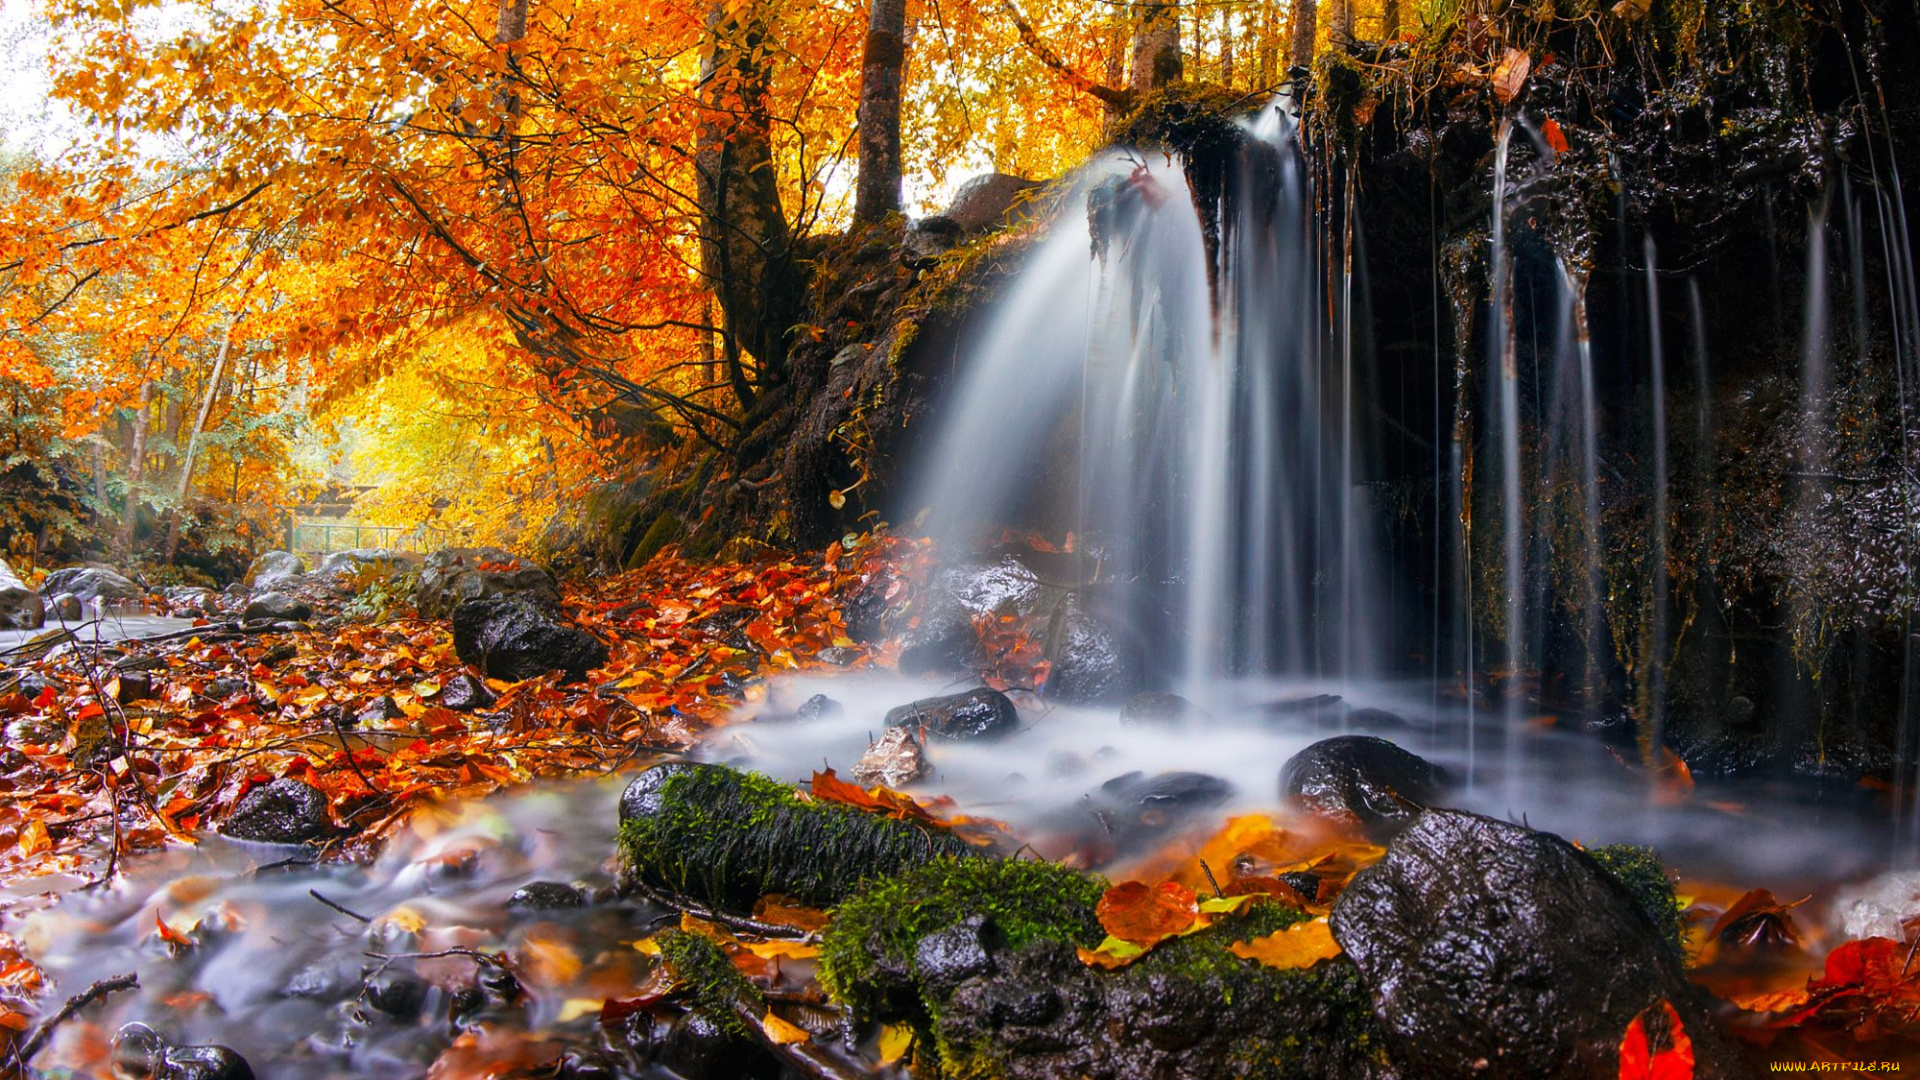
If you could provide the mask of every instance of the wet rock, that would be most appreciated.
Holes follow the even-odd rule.
[[[608,662],[608,648],[589,633],[557,621],[554,609],[522,596],[494,596],[462,601],[453,612],[454,649],[462,662],[475,666],[491,678],[519,681],[559,670],[575,681]]]
[[[1321,883],[1319,876],[1311,871],[1302,870],[1282,873],[1278,879],[1293,889],[1304,899],[1310,903],[1317,901]]]
[[[815,694],[803,702],[794,710],[793,717],[796,721],[806,722],[834,718],[844,714],[844,708],[841,703],[823,694]]]
[[[391,695],[382,695],[371,702],[354,715],[353,720],[354,725],[378,728],[390,721],[404,718],[406,714]]]
[[[1045,694],[1049,699],[1078,704],[1106,704],[1126,700],[1136,688],[1142,667],[1119,628],[1087,609],[1077,595],[1065,601],[1064,623],[1059,646],[1045,684]]]
[[[39,592],[28,587],[4,560],[0,558],[0,629],[37,629],[45,624],[46,607]]]
[[[1218,805],[1230,798],[1234,790],[1233,785],[1222,779],[1197,772],[1171,772],[1149,777],[1137,771],[1111,779],[1102,785],[1101,792],[1106,798],[1138,809],[1152,811],[1184,811]]]
[[[291,584],[306,572],[307,568],[304,558],[292,552],[275,550],[263,553],[254,559],[241,580],[250,589],[268,591]]]
[[[204,692],[206,697],[218,701],[223,701],[236,695],[250,693],[251,682],[244,677],[232,676],[221,676],[207,682]]]
[[[694,1011],[678,1019],[661,1042],[657,1061],[685,1080],[745,1080],[749,1078],[779,1076],[780,1068],[763,1049],[701,1012]]]
[[[1308,746],[1288,761],[1280,776],[1281,796],[1310,812],[1330,817],[1351,819],[1368,826],[1410,820],[1440,792],[1445,776],[1436,766],[1386,740],[1374,736],[1350,735],[1325,739]]]
[[[425,558],[415,592],[415,602],[423,617],[436,618],[448,616],[464,601],[495,597],[518,596],[555,608],[561,599],[557,583],[547,571],[501,548],[446,548]]]
[[[388,966],[367,977],[363,984],[363,998],[374,1008],[398,1020],[411,1020],[418,1017],[427,999],[429,987],[426,981],[412,971],[393,966]]]
[[[915,972],[921,984],[936,995],[944,997],[966,980],[991,973],[993,969],[992,953],[1003,946],[1003,937],[985,914],[975,914],[951,926],[921,938],[915,949]]]
[[[289,642],[283,642],[264,651],[258,659],[259,664],[271,668],[294,658],[300,653],[297,646]]]
[[[900,261],[908,270],[926,270],[936,265],[941,257],[961,243],[964,238],[964,230],[958,222],[946,217],[936,215],[918,220],[908,227],[902,239],[900,249]]]
[[[411,571],[423,561],[419,555],[394,549],[374,548],[357,548],[329,553],[315,571],[316,575],[340,580],[362,577],[392,577]]]
[[[972,233],[994,229],[1010,223],[1016,216],[1026,193],[1042,186],[1040,182],[1005,173],[991,172],[971,177],[957,189],[950,203],[941,216],[953,221],[964,231]]]
[[[176,616],[206,616],[218,611],[217,595],[210,589],[194,586],[176,586],[163,589],[161,594],[167,602],[169,611]]]
[[[979,651],[978,635],[970,618],[958,610],[946,609],[931,612],[901,636],[901,649],[895,666],[901,674],[910,676],[957,671],[966,667],[976,659]]]
[[[326,797],[311,785],[296,779],[283,777],[250,790],[238,801],[233,812],[221,829],[222,834],[235,839],[272,844],[301,844],[324,837],[332,830]]]
[[[155,695],[153,677],[149,671],[128,671],[118,674],[113,681],[115,701],[123,705],[153,699]]]
[[[440,704],[455,711],[471,711],[492,706],[497,700],[497,695],[482,681],[469,674],[461,673],[446,680],[439,698]]]
[[[245,621],[299,622],[310,618],[312,614],[312,607],[305,601],[286,593],[278,592],[268,592],[254,597],[244,608],[242,616]]]
[[[1373,1009],[1387,1037],[1389,1053],[1408,1075],[1437,1080],[1513,1080],[1549,1076],[1571,1080],[1612,1080],[1619,1075],[1619,1044],[1632,1017],[1663,999],[1673,1002],[1694,1042],[1700,1080],[1746,1075],[1685,973],[1680,952],[1666,939],[1627,889],[1578,849],[1555,836],[1460,811],[1428,810],[1397,837],[1382,860],[1355,877],[1332,908],[1332,932],[1372,989]]]
[[[861,649],[851,647],[837,646],[831,646],[816,653],[816,658],[823,663],[841,667],[848,666],[858,661],[864,655]]]
[[[68,622],[76,622],[86,618],[86,607],[80,599],[72,593],[60,593],[47,601],[47,615]]]
[[[84,604],[90,604],[97,599],[108,605],[138,601],[143,595],[141,589],[130,580],[109,568],[92,566],[62,568],[53,572],[40,584],[43,595],[71,593]]]
[[[19,681],[12,692],[20,694],[30,699],[37,697],[54,684],[38,671],[31,668],[19,668],[10,670],[0,669],[0,683],[13,676],[18,676]]]
[[[544,881],[535,881],[520,887],[507,899],[506,906],[509,910],[556,910],[582,908],[588,905],[588,897],[585,891],[576,886],[560,882]]]
[[[254,1074],[245,1059],[228,1047],[216,1045],[194,1046],[172,1046],[145,1024],[133,1023],[122,1027],[112,1041],[111,1058],[114,1074],[136,1080],[253,1080]]]
[[[958,740],[1004,736],[1017,728],[1019,721],[1017,709],[1005,694],[990,688],[982,687],[959,694],[923,699],[891,709],[885,716],[886,727],[905,727],[919,729],[938,737]]]
[[[1207,713],[1189,700],[1175,693],[1148,691],[1135,694],[1127,700],[1120,710],[1119,717],[1121,723],[1164,726],[1180,726],[1207,718]]]
[[[702,767],[690,762],[674,761],[655,765],[632,780],[622,792],[619,805],[619,821],[623,824],[660,814],[665,808],[664,788],[677,776],[690,775]]]
[[[323,959],[300,969],[288,980],[281,993],[287,997],[324,1001],[341,1000],[358,991],[361,984],[361,977],[356,966],[341,960],[329,960]]]
[[[890,729],[871,744],[853,768],[852,775],[859,784],[870,786],[877,785],[892,788],[902,787],[927,775],[931,770],[918,740],[908,726]]]

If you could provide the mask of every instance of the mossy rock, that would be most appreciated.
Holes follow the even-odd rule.
[[[622,796],[618,842],[628,872],[647,885],[695,900],[736,910],[749,910],[763,895],[784,894],[805,903],[828,907],[841,901],[865,881],[891,877],[940,859],[973,857],[976,849],[947,829],[885,817],[840,804],[802,801],[791,787],[764,776],[706,764],[674,763],[658,766],[636,779]]]
[[[1124,1078],[1314,1080],[1389,1077],[1366,994],[1352,965],[1339,958],[1304,971],[1278,972],[1232,954],[1229,945],[1276,932],[1309,917],[1299,909],[1263,900],[1199,933],[1165,942],[1121,972],[1104,972],[1081,963],[1075,948],[1095,945],[1104,936],[1094,912],[1107,883],[1097,876],[1033,859],[936,863],[868,888],[838,909],[821,945],[821,979],[832,995],[862,1016],[910,1025],[916,1032],[915,1075],[961,1080],[1020,1080],[1082,1075]]]
[[[1686,944],[1686,931],[1684,909],[1676,894],[1673,876],[1652,847],[1623,844],[1613,844],[1588,849],[1587,853],[1609,875],[1625,887],[1675,951],[1684,955]]]
[[[1218,157],[1232,153],[1246,138],[1238,120],[1252,110],[1246,94],[1207,83],[1175,83],[1145,95],[1117,128],[1112,141],[1117,145],[1177,153],[1189,159]]]
[[[727,1033],[743,1036],[750,1035],[738,1015],[740,1002],[763,1006],[762,997],[714,941],[704,936],[671,928],[653,938],[661,957],[692,1004]]]

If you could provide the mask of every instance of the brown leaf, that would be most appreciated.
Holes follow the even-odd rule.
[[[1492,75],[1492,84],[1495,95],[1501,104],[1509,104],[1517,98],[1524,88],[1532,63],[1530,55],[1523,50],[1509,47]]]

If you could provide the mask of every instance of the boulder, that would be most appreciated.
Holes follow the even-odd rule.
[[[1075,704],[1108,704],[1126,700],[1136,688],[1142,667],[1118,628],[1089,611],[1077,596],[1065,600],[1063,631],[1057,651],[1045,683],[1045,696],[1051,700]]]
[[[44,625],[46,611],[40,593],[28,587],[4,560],[0,560],[0,629],[36,629]]]
[[[242,581],[250,589],[269,591],[290,584],[307,571],[305,560],[294,552],[276,550],[263,553],[255,558],[244,574]]]
[[[309,784],[293,778],[281,778],[249,790],[237,803],[220,832],[231,838],[262,843],[294,845],[320,839],[332,831],[326,796]]]
[[[454,610],[452,619],[455,650],[460,660],[481,670],[489,677],[519,682],[557,669],[576,681],[608,661],[608,647],[586,631],[558,622],[556,608],[524,596],[503,595],[462,601]]]
[[[1572,845],[1550,834],[1460,811],[1428,810],[1394,840],[1382,860],[1357,875],[1331,909],[1332,932],[1366,982],[1391,1057],[1405,1074],[1429,1080],[1518,1080],[1549,1076],[1569,1080],[1612,1080],[1620,1075],[1619,1047],[1628,1024],[1643,1011],[1671,1001],[1694,1044],[1699,1080],[1749,1075],[1686,976],[1680,949],[1655,924],[1625,885]]]
[[[423,617],[436,618],[448,616],[462,601],[504,596],[522,596],[553,606],[558,606],[560,594],[556,581],[547,571],[501,548],[445,548],[426,557],[415,592],[415,603]]]
[[[173,586],[161,590],[162,597],[166,600],[170,612],[176,615],[210,615],[218,610],[217,596],[211,589],[195,586]]]
[[[1018,712],[1012,701],[1002,692],[985,686],[958,694],[922,699],[895,708],[886,713],[885,724],[888,728],[903,727],[920,730],[940,738],[961,740],[1002,736],[1016,729],[1019,722]]]
[[[305,601],[283,592],[268,592],[251,599],[244,609],[242,618],[246,621],[298,622],[311,618],[312,607]]]
[[[61,593],[50,598],[47,603],[46,608],[49,616],[68,622],[80,621],[86,617],[86,607],[78,597],[71,593]]]
[[[1138,771],[1110,779],[1101,786],[1101,792],[1106,799],[1138,810],[1177,813],[1218,805],[1231,797],[1234,787],[1228,781],[1207,774],[1192,772],[1175,772],[1149,777]]]
[[[1347,735],[1325,739],[1308,746],[1287,762],[1280,776],[1281,797],[1307,811],[1327,817],[1349,819],[1370,827],[1412,820],[1439,792],[1446,778],[1438,767],[1386,740],[1375,736]]]
[[[90,604],[97,599],[109,605],[135,601],[142,598],[143,592],[136,584],[112,569],[95,566],[80,566],[59,569],[48,575],[41,585],[43,595],[71,593],[84,604]]]
[[[1163,726],[1180,726],[1207,718],[1207,713],[1189,700],[1177,694],[1167,692],[1147,691],[1134,694],[1121,707],[1119,717],[1120,723]]]
[[[1022,204],[1021,195],[1040,187],[1042,183],[1006,173],[990,172],[970,178],[957,189],[952,200],[941,216],[953,221],[964,231],[974,233],[994,229],[1010,223],[1018,216],[1017,211]]]
[[[815,694],[800,704],[793,713],[793,720],[805,722],[836,718],[844,714],[844,705],[824,694]]]
[[[952,219],[937,215],[918,220],[908,227],[902,239],[900,249],[900,261],[908,270],[922,270],[932,268],[940,258],[963,241],[965,229]]]
[[[390,577],[409,572],[423,561],[419,555],[394,549],[374,548],[361,548],[328,553],[314,574],[335,578],[351,577],[363,574],[376,574]]]

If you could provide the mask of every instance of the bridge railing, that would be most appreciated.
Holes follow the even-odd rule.
[[[295,518],[289,524],[288,549],[305,554],[322,554],[359,548],[383,548],[426,553],[456,543],[455,534],[450,531],[424,526],[411,527],[376,525],[340,520],[302,520]]]

